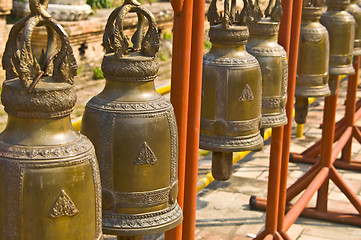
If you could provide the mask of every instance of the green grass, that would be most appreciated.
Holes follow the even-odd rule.
[[[96,79],[104,79],[104,76],[102,71],[100,67],[96,67],[93,71],[93,78]]]
[[[208,50],[211,49],[212,45],[210,41],[204,40],[204,49]]]

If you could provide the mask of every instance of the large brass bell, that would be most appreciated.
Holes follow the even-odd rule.
[[[110,15],[105,31],[103,41],[106,51],[102,64],[102,69],[107,82],[103,91],[88,102],[83,117],[81,130],[94,144],[99,163],[102,184],[103,216],[103,232],[120,236],[140,236],[168,230],[180,224],[182,217],[182,212],[177,202],[178,187],[177,172],[177,130],[175,117],[172,105],[155,90],[154,81],[159,68],[155,56],[159,48],[159,38],[155,20],[152,14],[145,8],[126,1],[123,5],[115,9]],[[138,28],[132,38],[132,48],[124,33],[123,28],[125,16],[130,12],[135,12],[138,16]],[[145,18],[148,22],[148,31],[144,34],[143,29],[146,25]]]
[[[3,85],[1,100],[8,115],[7,126],[0,136],[0,240],[23,240],[27,239],[50,240],[103,239],[101,225],[101,190],[98,166],[93,146],[87,138],[73,129],[69,116],[76,102],[76,95],[73,85],[73,79],[77,71],[77,65],[67,36],[63,28],[46,12],[47,2],[38,3],[34,0],[30,0],[31,15],[15,23],[10,32],[3,58],[3,66],[6,71],[7,78]],[[39,61],[32,55],[31,46],[31,35],[36,25],[46,25],[48,32],[48,44],[46,52],[42,54]],[[61,41],[61,48],[59,52],[56,48],[56,34]]]
[[[268,128],[279,127],[287,124],[287,118],[285,112],[285,107],[287,100],[288,65],[287,58],[287,54],[283,48],[277,43],[278,37],[279,23],[282,13],[281,1],[277,0],[276,2],[270,1],[269,5],[264,14],[261,11],[257,0],[252,8],[257,9],[257,14],[253,21],[249,25],[250,37],[246,45],[246,50],[257,59],[261,67],[262,73],[262,128]]]
[[[355,28],[355,33],[354,48],[353,55],[356,56],[360,56],[361,54],[361,9],[359,5],[357,4],[357,0],[351,0],[351,2],[349,6],[347,8],[347,12],[351,14],[354,18],[356,23]]]
[[[330,90],[328,85],[329,73],[328,75],[329,63],[329,36],[326,28],[318,22],[322,13],[322,1],[304,0],[303,2],[299,49],[296,84],[295,94],[296,98],[295,107],[295,119],[298,124],[305,124],[308,112],[308,97],[322,97],[330,95]]]
[[[236,151],[255,150],[260,150],[263,146],[263,140],[260,134],[261,121],[261,70],[258,62],[253,56],[246,52],[245,45],[249,35],[247,25],[250,19],[250,14],[253,10],[250,5],[245,4],[242,12],[236,12],[236,4],[233,0],[231,7],[228,0],[224,1],[224,14],[220,15],[217,11],[216,0],[213,0],[209,8],[208,15],[208,19],[211,24],[209,35],[212,46],[211,50],[204,55],[203,64],[203,75],[202,98],[201,121],[200,148],[213,151],[212,160],[212,173],[214,178],[218,180],[225,180],[229,179],[232,173],[232,152]]]
[[[326,2],[328,7],[326,12],[322,14],[320,19],[320,23],[325,26],[328,31],[329,35],[330,47],[329,70],[329,74],[334,76],[341,75],[353,75],[355,72],[352,64],[354,44],[355,34],[355,21],[352,15],[349,14],[346,10],[351,0],[329,0]],[[329,83],[330,90],[332,95],[336,94],[337,86],[337,78],[330,78]]]

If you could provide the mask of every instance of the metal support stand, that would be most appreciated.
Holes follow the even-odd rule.
[[[342,145],[342,155],[340,159],[335,160],[333,165],[337,168],[356,170],[361,171],[361,161],[357,160],[351,160],[352,140],[354,137],[361,144],[361,132],[355,124],[357,120],[361,117],[361,101],[356,101],[358,79],[359,75],[360,57],[355,57],[355,61],[354,66],[356,73],[355,75],[349,76],[347,90],[347,94],[345,111],[345,115],[343,119],[336,123],[335,130],[335,136],[334,140]],[[321,143],[321,139],[312,146],[300,154],[294,153],[290,154],[290,161],[295,162],[311,163],[314,164],[319,161],[320,157]]]
[[[282,226],[282,232],[287,231],[300,215],[313,218],[349,224],[361,226],[361,200],[352,191],[338,173],[334,165],[337,156],[346,145],[352,133],[352,127],[347,128],[344,134],[340,137],[338,142],[333,147],[335,132],[335,119],[337,103],[337,92],[335,96],[330,96],[325,98],[324,116],[323,115],[324,122],[322,136],[320,160],[305,174],[287,189],[286,199],[289,203],[294,197],[303,192],[294,205],[288,205],[288,211],[284,218],[284,222]],[[359,214],[353,214],[333,211],[329,211],[327,206],[328,200],[328,187],[331,179],[336,185],[346,196]],[[306,207],[307,203],[318,190],[317,203],[315,208]],[[266,207],[266,200],[257,199],[255,207],[261,209]],[[335,77],[340,78],[337,76],[330,76]]]

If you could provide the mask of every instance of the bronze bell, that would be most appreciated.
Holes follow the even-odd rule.
[[[76,95],[73,85],[73,79],[77,71],[77,65],[67,36],[63,28],[46,11],[48,1],[39,3],[34,0],[30,0],[31,15],[17,22],[11,29],[3,58],[3,66],[6,71],[7,78],[3,84],[1,100],[8,115],[7,126],[0,136],[0,202],[1,206],[0,219],[0,240],[23,240],[27,239],[50,240],[103,239],[101,225],[101,194],[100,175],[93,146],[87,138],[73,129],[70,119],[70,114],[76,102]],[[32,55],[31,44],[31,35],[36,25],[46,25],[48,32],[48,44],[46,52],[42,54],[39,61]],[[56,34],[61,41],[61,48],[59,52],[56,48]]]
[[[355,34],[355,21],[352,15],[349,14],[346,10],[351,0],[327,0],[327,7],[328,5],[327,11],[322,14],[320,19],[320,23],[325,26],[329,34],[330,48],[329,71],[329,75],[352,75],[355,73],[354,69],[352,65],[353,53]],[[332,95],[336,94],[337,84],[333,80],[338,78],[331,78],[329,82],[329,87]]]
[[[267,9],[263,15],[259,7],[258,1],[255,2],[254,9],[257,9],[257,17],[249,25],[250,37],[246,45],[246,50],[257,59],[261,67],[262,73],[262,128],[268,128],[279,127],[287,124],[287,117],[285,111],[285,107],[287,100],[288,67],[287,54],[283,48],[277,43],[278,37],[279,23],[282,13],[281,1],[277,0],[274,4],[270,1]]]
[[[361,54],[361,9],[357,3],[357,0],[351,0],[351,2],[349,6],[347,8],[347,12],[351,14],[354,18],[356,23],[355,28],[355,33],[354,48],[353,55],[356,56],[360,56]]]
[[[123,5],[117,8],[111,13],[106,26],[103,41],[106,52],[102,64],[102,68],[106,81],[103,91],[88,102],[83,117],[81,130],[94,144],[99,163],[102,184],[103,216],[103,229],[104,233],[122,236],[138,236],[167,231],[181,223],[182,217],[182,211],[177,202],[178,187],[177,172],[177,130],[175,117],[172,105],[154,89],[154,80],[159,68],[155,56],[159,48],[159,38],[155,20],[151,12],[142,6],[136,5],[130,1],[126,1]],[[138,28],[132,38],[132,48],[124,33],[123,28],[125,16],[130,12],[135,12],[138,16]],[[142,32],[146,25],[145,18],[149,25],[147,33]]]
[[[295,107],[295,119],[298,124],[305,124],[308,111],[308,97],[322,97],[330,95],[330,90],[328,85],[329,55],[329,36],[326,28],[318,22],[322,13],[322,1],[304,0],[303,3],[300,37],[298,61],[295,94],[296,98]]]
[[[256,58],[246,52],[245,45],[249,35],[247,25],[250,19],[250,14],[253,10],[250,5],[245,4],[241,13],[235,10],[236,5],[234,0],[230,8],[229,0],[225,0],[224,5],[224,14],[220,15],[217,11],[216,0],[213,0],[208,11],[208,19],[211,24],[209,35],[212,46],[211,50],[204,55],[203,64],[203,79],[202,94],[200,148],[213,151],[212,160],[212,173],[214,178],[218,180],[225,180],[229,179],[232,173],[232,152],[238,151],[255,150],[260,150],[263,146],[263,140],[260,134],[261,120],[261,99],[262,83],[260,66]]]

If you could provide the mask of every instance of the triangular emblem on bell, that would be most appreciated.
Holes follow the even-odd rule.
[[[252,91],[249,85],[247,83],[246,86],[243,91],[240,97],[240,100],[243,102],[250,101],[254,100],[254,96]]]
[[[134,162],[137,166],[148,164],[156,164],[158,160],[154,153],[151,149],[146,142],[144,142],[140,149],[140,150]]]
[[[65,216],[69,216],[71,217],[76,215],[79,211],[72,200],[70,198],[67,193],[63,190],[61,190],[56,200],[51,208],[49,213],[49,217],[56,218]]]

